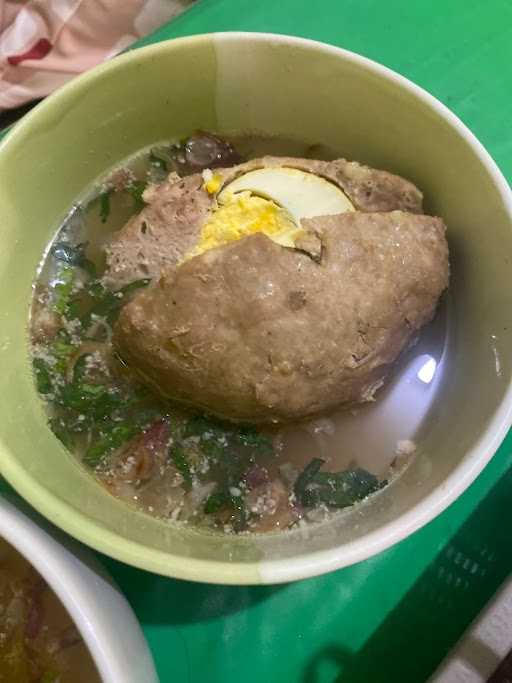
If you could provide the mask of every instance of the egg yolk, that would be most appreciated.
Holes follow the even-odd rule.
[[[222,184],[222,177],[219,173],[214,174],[210,169],[203,170],[203,181],[204,179],[203,188],[210,194],[215,194],[220,188]]]
[[[204,225],[202,229],[199,241],[193,250],[186,255],[185,260],[201,254],[210,249],[224,245],[255,233],[261,232],[280,245],[287,247],[293,247],[296,239],[305,232],[298,227],[288,212],[271,200],[252,194],[248,191],[224,194],[222,201]]]

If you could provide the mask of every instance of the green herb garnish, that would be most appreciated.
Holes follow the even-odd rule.
[[[77,359],[74,365],[73,370],[73,383],[77,384],[82,381],[85,377],[87,373],[87,361],[91,354],[89,353],[84,353]]]
[[[63,375],[66,371],[71,355],[75,352],[76,347],[69,343],[64,331],[60,330],[57,336],[47,348],[47,360],[40,357],[34,358],[33,365],[37,388],[40,393],[45,394],[53,392],[55,388],[53,385],[56,377]]]
[[[93,316],[105,318],[110,325],[115,321],[128,296],[137,290],[146,286],[150,283],[151,279],[145,278],[133,282],[126,285],[120,289],[114,292],[102,286],[101,283],[95,282],[90,287],[87,292],[93,301],[92,305],[87,312],[80,317],[81,324],[85,329],[89,327],[92,321]]]
[[[274,451],[272,440],[269,436],[263,434],[251,425],[242,425],[237,428],[235,436],[239,443],[246,447],[254,449],[258,455],[267,456],[273,455]]]
[[[36,382],[38,392],[42,394],[47,394],[52,392],[53,386],[51,379],[51,373],[49,365],[41,358],[33,358],[33,366]]]
[[[307,507],[314,507],[320,504],[340,508],[349,506],[373,493],[383,486],[376,476],[361,468],[356,468],[338,472],[321,472],[320,469],[325,461],[319,458],[313,458],[296,480],[294,489],[296,497],[301,504]]]
[[[199,436],[205,439],[219,439],[224,437],[226,433],[226,430],[220,422],[214,418],[204,415],[196,415],[189,420],[186,425],[184,431],[184,436]]]
[[[183,449],[177,445],[172,445],[169,450],[169,456],[178,471],[182,476],[184,481],[183,485],[186,490],[190,490],[192,486],[192,477],[189,463]]]
[[[103,433],[99,439],[87,449],[83,459],[84,463],[91,467],[95,467],[110,453],[118,448],[128,441],[135,437],[141,431],[140,427],[134,424],[122,423],[112,423]]]
[[[126,187],[126,191],[132,196],[133,200],[133,208],[136,213],[143,209],[146,205],[143,199],[143,194],[145,189],[148,183],[138,180],[131,183]]]
[[[76,347],[67,341],[67,337],[63,331],[61,331],[56,339],[49,346],[48,351],[55,360],[55,364],[53,367],[58,374],[65,374],[69,361],[72,355],[76,351]]]
[[[225,423],[206,415],[196,415],[187,422],[183,431],[183,438],[198,437],[198,447],[218,472],[219,479],[225,483],[225,488],[219,492],[215,492],[207,501],[205,511],[214,509],[219,506],[228,507],[233,510],[234,521],[234,527],[244,528],[248,518],[243,498],[230,495],[230,490],[244,486],[246,476],[251,467],[261,458],[271,457],[274,453],[272,441],[267,435],[261,433],[251,425],[236,425]]]
[[[56,398],[57,403],[63,407],[74,410],[93,421],[109,416],[115,410],[123,405],[123,399],[119,392],[109,390],[104,384],[76,383],[65,384],[58,392]]]
[[[111,196],[115,190],[109,189],[99,195],[99,212],[102,223],[105,223],[109,217],[111,208],[110,203]]]
[[[54,286],[55,299],[53,307],[56,312],[62,315],[66,314],[66,309],[72,293],[74,281],[74,272],[72,267],[68,266],[64,266],[59,274],[59,281]]]
[[[248,514],[245,502],[242,496],[235,496],[224,490],[213,492],[206,500],[202,509],[206,515],[215,514],[224,510],[230,510],[232,518],[233,527],[235,531],[241,531],[247,526],[248,518]]]
[[[229,434],[228,430],[217,420],[205,415],[196,415],[189,420],[186,424],[183,433],[184,438],[197,435],[200,439],[200,448],[205,455],[213,462],[220,462],[224,456],[228,443],[227,438]]]
[[[68,320],[74,320],[79,318],[82,308],[83,300],[83,296],[77,296],[70,299],[66,307],[65,316]]]
[[[204,504],[203,509],[205,514],[214,514],[226,508],[230,505],[230,496],[225,492],[213,492],[206,500]]]
[[[198,415],[191,418],[185,426],[184,436],[199,436],[206,449],[216,443],[220,443],[224,445],[231,441],[233,447],[241,446],[252,449],[259,455],[272,455],[274,451],[271,438],[260,432],[256,428],[251,425],[234,425],[222,422],[206,415]]]
[[[312,482],[322,466],[326,462],[322,459],[318,458],[313,458],[305,467],[303,471],[299,475],[295,483],[294,489],[297,497],[301,502],[305,494],[308,486]]]

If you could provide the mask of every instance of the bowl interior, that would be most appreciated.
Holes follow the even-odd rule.
[[[156,683],[157,677],[150,652],[139,625],[125,597],[89,551],[43,520],[25,503],[13,494],[1,492],[0,497],[0,538],[8,542],[37,570],[66,609],[78,629],[104,683]],[[116,634],[122,625],[123,639],[117,638]]]
[[[42,513],[80,539],[117,558],[160,573],[197,580],[239,583],[284,580],[317,573],[363,558],[399,539],[432,517],[465,488],[492,455],[509,424],[512,333],[511,202],[509,192],[492,162],[461,124],[434,100],[392,73],[350,53],[302,40],[265,35],[222,34],[171,41],[122,56],[71,83],[39,106],[17,126],[0,147],[0,204],[2,208],[0,266],[0,356],[2,360],[0,391],[7,398],[0,403],[0,461],[3,475]],[[300,531],[268,537],[219,537],[171,526],[137,512],[107,495],[64,449],[46,426],[45,417],[33,385],[27,349],[26,323],[33,276],[47,243],[76,198],[105,170],[140,148],[163,139],[182,136],[199,127],[219,132],[254,131],[328,145],[340,155],[407,176],[424,190],[429,212],[443,216],[448,226],[452,260],[448,340],[443,359],[446,367],[435,404],[422,428],[421,447],[412,465],[398,481],[364,504],[316,528],[314,533]]]

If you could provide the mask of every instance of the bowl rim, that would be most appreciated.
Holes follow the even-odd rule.
[[[129,664],[124,661],[122,649],[116,642],[116,636],[109,627],[109,622],[101,619],[102,612],[109,608],[115,612],[115,620],[123,626],[124,637],[129,640],[148,683],[157,683],[157,678],[149,648],[133,611],[126,599],[110,576],[94,557],[92,552],[36,516],[25,501],[8,494],[0,494],[0,540],[4,540],[18,552],[43,578],[65,608],[80,634],[101,678],[104,683],[137,683],[139,679],[137,674],[131,679]]]
[[[136,567],[169,577],[218,584],[244,585],[281,583],[315,576],[348,566],[371,557],[402,540],[437,516],[462,494],[475,479],[495,453],[512,424],[512,377],[508,377],[506,392],[484,431],[453,472],[432,492],[397,519],[346,544],[328,550],[306,553],[282,560],[263,560],[252,562],[223,562],[212,560],[186,558],[144,546],[107,530],[42,487],[11,457],[2,457],[2,473],[14,488],[48,519],[80,541],[116,559]],[[452,127],[465,141],[485,168],[502,199],[506,211],[512,222],[512,191],[494,160],[467,126],[443,104],[424,89],[391,69],[354,52],[319,41],[276,33],[232,31],[201,34],[172,39],[128,51],[74,79],[39,104],[21,120],[0,144],[0,151],[24,135],[41,111],[91,84],[95,79],[131,61],[165,52],[175,46],[213,41],[222,42],[250,41],[302,47],[351,62],[409,92]]]

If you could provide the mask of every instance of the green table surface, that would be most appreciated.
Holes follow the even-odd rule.
[[[425,681],[468,625],[508,575],[512,559],[511,493],[512,489],[512,432],[478,480],[441,516],[398,545],[369,560],[322,577],[274,587],[223,587],[189,583],[155,576],[101,557],[133,606],[150,645],[162,683],[274,683],[334,683],[413,683]],[[213,0],[201,0],[187,12],[140,43],[145,44],[175,37],[215,31],[262,31],[304,36],[338,45],[378,61],[417,82],[446,104],[475,132],[510,180],[512,173],[512,4],[511,0]]]

